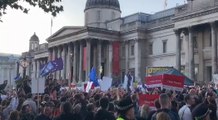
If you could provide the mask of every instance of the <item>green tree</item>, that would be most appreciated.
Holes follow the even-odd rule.
[[[58,5],[58,3],[62,2],[62,0],[0,0],[0,19],[1,23],[2,21],[1,19],[4,14],[7,14],[7,12],[6,12],[8,8],[11,8],[16,10],[20,10],[25,13],[29,13],[27,12],[31,9],[25,7],[20,3],[24,2],[27,3],[31,6],[36,7],[38,7],[47,13],[49,13],[53,16],[56,16],[59,12],[63,11],[63,7],[62,5]]]

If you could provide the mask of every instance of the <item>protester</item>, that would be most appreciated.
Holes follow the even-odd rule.
[[[30,93],[27,94],[27,99],[23,102],[23,106],[28,104],[28,106],[29,104],[34,114],[37,114],[37,106],[35,101],[33,101],[32,96],[32,94]]]
[[[35,116],[32,111],[32,109],[30,105],[28,104],[24,105],[23,104],[20,114],[20,120],[34,120]]]
[[[11,112],[10,115],[9,120],[20,120],[20,116],[18,111],[14,110],[16,111]]]
[[[51,78],[46,78],[46,92],[38,95],[29,93],[27,95],[23,89],[21,88],[5,91],[6,92],[2,97],[0,109],[0,119],[7,120],[13,119],[14,120],[58,120],[210,120],[217,120],[217,115],[216,115],[218,100],[215,88],[215,85],[210,85],[191,87],[184,87],[182,91],[171,90],[171,88],[166,89],[156,88],[152,89],[144,87],[143,89],[135,87],[129,84],[134,80],[129,72],[131,80],[130,81],[126,81],[131,89],[127,89],[125,88],[112,86],[108,91],[103,91],[99,88],[95,88],[85,92],[77,87],[68,89],[68,85],[65,80],[55,80]],[[141,97],[145,94],[145,98]]]
[[[131,98],[128,97],[123,99],[117,104],[116,109],[117,107],[118,116],[117,120],[134,120],[135,118],[134,110],[134,106],[132,101]]]
[[[171,120],[170,116],[165,112],[161,112],[157,113],[157,120]]]
[[[193,115],[194,120],[213,120],[215,119],[210,119],[210,115],[211,111],[205,103],[202,103],[198,105],[194,108],[192,113]]]
[[[94,118],[96,120],[115,120],[115,116],[114,118],[113,114],[111,114],[108,110],[109,106],[109,102],[108,98],[104,97],[105,98],[101,98],[100,103],[100,107],[96,114]]]
[[[170,117],[171,120],[180,120],[178,114],[172,111],[171,110],[171,102],[170,98],[166,93],[162,93],[160,96],[159,100],[161,107],[161,109],[156,112],[152,117],[152,120],[157,120],[157,115],[159,112],[163,112],[167,113]]]
[[[193,96],[188,94],[188,95],[185,96],[185,99],[186,105],[184,105],[181,109],[180,107],[179,114],[180,120],[193,120],[192,117],[191,109],[190,108],[194,103],[194,97]]]
[[[43,112],[34,119],[36,120],[52,120],[52,111],[54,106],[52,102],[48,102],[44,104],[46,105],[43,107]]]
[[[72,113],[72,106],[70,102],[66,102],[62,104],[61,107],[61,115],[60,116],[55,119],[57,120],[74,120],[74,117]]]

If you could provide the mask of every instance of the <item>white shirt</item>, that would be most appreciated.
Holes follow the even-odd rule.
[[[179,115],[180,120],[194,120],[192,118],[192,114],[190,108],[188,106],[190,105],[185,104],[187,105],[185,105],[181,108],[180,108],[178,113]]]

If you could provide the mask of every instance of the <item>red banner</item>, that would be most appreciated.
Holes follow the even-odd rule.
[[[159,98],[159,95],[154,94],[156,95],[143,94],[139,94],[139,105],[141,106],[145,104],[150,105],[148,106],[152,107],[156,106],[154,105],[154,101]]]
[[[83,71],[86,71],[87,65],[86,54],[87,56],[86,47],[84,47],[83,50]]]
[[[185,87],[184,86],[184,79],[186,79],[182,76],[168,75],[167,74],[165,75],[164,76],[163,82],[162,80],[163,85],[171,86],[181,88]]]
[[[120,43],[117,41],[118,42],[113,42],[112,47],[113,45],[113,74],[115,75],[119,75],[120,71],[120,50],[119,52],[120,47]]]
[[[154,76],[150,76],[145,78],[145,82],[148,88],[162,87],[162,88],[174,90],[181,91],[183,89],[184,85],[184,83],[185,77],[181,76],[172,75],[164,74],[162,75]]]

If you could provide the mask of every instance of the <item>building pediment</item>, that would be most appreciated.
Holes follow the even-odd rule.
[[[68,34],[76,32],[84,28],[83,26],[65,26],[63,27],[59,30],[53,34],[48,38],[47,39],[48,42],[51,42],[49,41],[55,38],[64,36]]]
[[[49,48],[52,47],[65,44],[72,42],[74,42],[87,39],[94,39],[110,41],[116,41],[120,39],[120,32],[111,30],[104,29],[100,28],[88,27],[83,27],[83,28],[77,31],[71,32],[67,34],[61,35],[63,36],[52,37],[48,39],[47,38]]]

